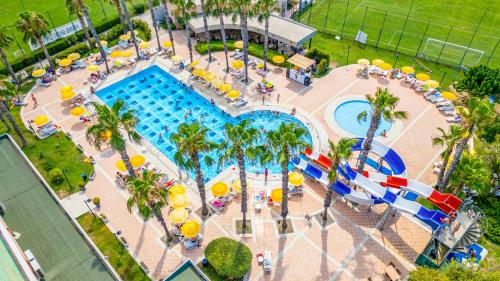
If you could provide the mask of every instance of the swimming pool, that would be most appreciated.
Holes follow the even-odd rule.
[[[14,259],[11,255],[7,246],[2,237],[0,237],[0,276],[6,280],[17,281],[21,281],[26,280],[17,265]]]
[[[371,111],[371,107],[367,101],[361,100],[350,100],[338,105],[334,112],[334,116],[333,117],[341,128],[355,136],[361,137],[365,137],[370,125],[371,118],[372,114]],[[375,133],[375,137],[376,136],[380,135],[384,130],[387,131],[392,127],[392,123],[382,118],[381,123],[379,127]],[[367,111],[368,113],[366,120],[357,120],[358,115],[363,111]]]
[[[185,122],[199,121],[203,125],[210,129],[207,136],[208,140],[219,143],[225,140],[224,131],[224,124],[229,123],[233,124],[249,119],[251,126],[267,131],[277,129],[282,122],[294,122],[305,128],[304,124],[296,118],[288,114],[268,111],[258,111],[241,115],[237,118],[233,118],[190,88],[185,86],[174,77],[159,67],[154,65],[107,87],[98,91],[96,95],[110,107],[118,99],[124,100],[128,107],[138,110],[140,121],[136,129],[143,137],[157,148],[171,160],[174,161],[174,155],[176,151],[175,145],[170,139],[171,134],[176,133],[179,125]],[[209,167],[201,160],[203,172],[206,182],[233,163],[228,163],[220,167],[216,165]],[[248,163],[247,168],[250,172],[262,173],[264,169],[259,163]],[[280,173],[279,165],[268,165],[269,173]],[[222,154],[215,150],[207,155],[217,161]],[[308,131],[305,141],[312,143],[311,136]],[[264,143],[264,134],[261,134],[257,142]],[[189,173],[194,179],[194,171]]]

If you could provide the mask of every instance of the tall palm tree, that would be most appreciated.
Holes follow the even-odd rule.
[[[122,25],[124,34],[127,33],[127,25],[124,17],[123,10],[120,3],[120,0],[108,0],[109,3],[115,7],[119,16],[121,24]]]
[[[453,193],[457,193],[462,192],[465,187],[476,190],[482,194],[488,194],[490,190],[491,172],[486,162],[480,155],[464,152],[450,179],[450,187]]]
[[[33,40],[37,41],[41,48],[42,48],[46,58],[51,68],[55,69],[54,64],[47,49],[42,36],[49,32],[49,27],[48,22],[44,16],[35,12],[25,11],[19,14],[20,18],[16,23],[16,27],[20,32],[24,33],[24,41]]]
[[[323,225],[325,225],[328,217],[328,209],[331,205],[332,198],[333,194],[333,186],[337,179],[339,165],[342,160],[348,161],[352,154],[351,147],[355,145],[358,139],[348,138],[341,138],[337,144],[328,139],[329,148],[327,156],[330,160],[332,164],[331,168],[328,172],[328,178],[329,182],[327,188],[327,192],[325,196],[324,205],[323,218]]]
[[[85,4],[84,6],[83,0],[77,0],[86,19],[88,25],[95,40],[99,50],[101,56],[104,62],[106,69],[107,74],[111,73],[110,72],[109,65],[108,65],[106,52],[105,52],[98,35],[89,15],[88,9]]]
[[[153,25],[155,32],[156,37],[158,46],[158,50],[161,50],[161,44],[159,39],[158,30],[158,25],[157,25],[155,16],[153,8],[154,8],[152,0],[148,0],[148,4],[150,11]]]
[[[462,119],[462,125],[465,131],[463,136],[457,145],[455,153],[452,161],[442,180],[442,184],[443,188],[446,188],[450,180],[452,174],[459,162],[460,158],[476,128],[480,128],[492,123],[497,116],[492,103],[490,103],[488,99],[480,99],[476,97],[470,97],[466,107],[462,106],[457,107],[458,112]]]
[[[245,162],[247,158],[252,161],[256,159],[259,153],[259,149],[255,144],[258,134],[258,129],[249,127],[249,120],[245,120],[235,126],[228,123],[225,126],[226,141],[222,142],[219,146],[219,150],[224,152],[219,160],[220,162],[236,160],[239,170],[239,177],[241,184],[241,192],[242,196],[241,211],[243,215],[243,223],[242,227],[244,231],[247,226],[246,214],[247,212],[247,186]]]
[[[245,75],[244,82],[248,84],[248,22],[248,18],[253,17],[255,13],[255,9],[254,4],[252,0],[230,0],[230,10],[233,16],[232,19],[234,23],[239,16],[240,20],[240,26],[243,44],[244,62],[244,71]]]
[[[282,178],[282,203],[281,205],[282,229],[284,233],[287,227],[288,203],[288,176],[289,170],[288,166],[292,157],[310,145],[302,139],[306,133],[306,129],[300,126],[296,123],[281,123],[278,129],[274,131],[269,131],[266,136],[267,138],[268,147],[261,152],[261,162],[266,163],[275,162],[281,166]]]
[[[142,173],[141,177],[132,179],[129,184],[131,194],[127,202],[127,208],[130,213],[133,207],[137,206],[140,215],[146,220],[155,215],[160,222],[165,232],[168,241],[174,240],[164,219],[161,209],[166,203],[167,191],[158,187],[158,182],[162,175],[146,169]]]
[[[19,100],[18,91],[18,85],[7,81],[1,81],[0,88],[0,110],[7,118],[21,141],[23,147],[27,145],[27,142],[14,118],[13,117],[10,112],[6,99],[16,96]],[[7,125],[7,129],[9,128]]]
[[[89,48],[92,48],[91,38],[87,29],[87,25],[85,21],[85,15],[84,17],[82,6],[79,5],[85,3],[80,3],[83,1],[75,0],[65,0],[65,4],[68,11],[70,15],[76,15],[79,21],[85,36]]]
[[[189,158],[196,173],[196,180],[202,203],[202,216],[208,216],[208,210],[206,202],[205,186],[204,177],[201,168],[201,159],[203,158],[206,165],[212,165],[213,159],[206,155],[202,156],[201,153],[207,153],[216,148],[216,144],[207,140],[206,135],[210,129],[202,127],[200,123],[196,122],[190,124],[186,123],[182,123],[179,127],[177,133],[171,135],[171,139],[177,146],[176,158],[181,158],[184,156]]]
[[[208,61],[209,63],[212,62],[212,58],[210,46],[210,36],[208,26],[207,14],[210,14],[210,6],[206,4],[205,0],[200,0],[201,4],[201,8],[203,21],[204,25],[204,32],[205,40],[207,45]]]
[[[208,8],[211,12],[211,15],[219,18],[221,36],[222,38],[224,49],[226,65],[226,67],[225,71],[228,72],[229,70],[229,65],[228,52],[227,41],[224,24],[224,17],[228,12],[229,5],[229,1],[227,0],[208,0],[207,3]]]
[[[5,32],[7,32],[7,28],[3,27],[1,28],[0,29],[0,55],[5,66],[14,81],[17,83],[17,79],[14,71],[11,64],[10,63],[5,52],[5,49],[9,48],[13,40],[14,39]]]
[[[193,56],[192,43],[189,31],[189,22],[192,16],[195,12],[196,6],[193,0],[170,0],[174,7],[172,13],[176,19],[184,24],[185,28],[185,35],[188,43],[188,47],[190,56],[190,62],[194,61],[193,60]]]
[[[96,123],[88,128],[86,132],[86,137],[89,143],[93,145],[100,152],[104,145],[109,143],[111,148],[119,153],[126,166],[130,176],[134,176],[134,170],[130,162],[129,156],[126,149],[126,137],[135,144],[140,144],[142,140],[142,136],[135,131],[135,127],[138,123],[137,111],[128,109],[125,109],[125,102],[119,98],[111,108],[103,104],[92,102],[92,104],[95,109],[97,117]],[[103,137],[110,134],[109,138]],[[123,131],[126,135],[124,137]]]
[[[269,19],[272,13],[280,11],[280,5],[278,1],[274,0],[258,0],[256,5],[258,17],[257,18],[259,22],[264,22],[265,29],[264,40],[264,71],[267,71],[268,47],[269,35]]]
[[[128,27],[128,29],[130,32],[133,42],[137,57],[137,60],[140,60],[138,44],[131,19],[129,15],[128,10],[126,5],[125,0],[120,0],[124,14],[124,17],[127,23]]]
[[[359,173],[363,171],[375,134],[376,130],[379,128],[382,117],[387,121],[393,121],[399,119],[407,119],[407,112],[403,111],[396,111],[395,109],[398,103],[399,99],[398,97],[394,96],[386,89],[377,88],[375,95],[376,96],[366,95],[366,98],[369,103],[371,108],[370,110],[372,115],[369,128],[367,132],[366,138],[363,144],[363,149],[361,153],[358,168]],[[366,120],[369,111],[363,111],[358,116],[358,120]]]
[[[167,2],[167,0],[162,0],[163,8],[164,6],[165,15],[165,19],[169,36],[169,39],[172,44],[172,51],[175,56],[175,49],[172,31],[171,24],[170,14]]]
[[[444,147],[445,149],[441,155],[443,160],[443,164],[439,172],[437,182],[438,187],[440,192],[444,192],[444,188],[441,184],[446,169],[450,158],[452,154],[456,144],[461,138],[464,130],[458,125],[450,125],[448,132],[441,128],[437,128],[441,135],[432,138],[432,144]]]
[[[10,131],[11,128],[10,127],[7,121],[4,116],[3,110],[0,110],[0,120],[4,125],[6,129],[6,131]]]

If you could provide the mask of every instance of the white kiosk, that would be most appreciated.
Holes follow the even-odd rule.
[[[306,57],[299,54],[295,54],[295,55],[288,59],[287,62],[293,65],[292,68],[287,69],[286,76],[291,79],[300,83],[308,87],[312,82],[313,78],[313,69],[312,69],[315,64],[314,60]]]

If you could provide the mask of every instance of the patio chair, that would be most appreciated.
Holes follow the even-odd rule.
[[[272,255],[271,251],[264,251],[264,259],[262,263],[263,264],[263,268],[265,272],[270,272],[272,269]]]
[[[385,266],[384,273],[390,280],[394,281],[398,281],[401,280],[401,273],[395,266],[393,262],[390,262],[386,267]]]

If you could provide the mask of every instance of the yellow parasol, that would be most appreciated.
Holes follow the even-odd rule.
[[[72,91],[64,91],[62,92],[61,92],[60,96],[61,100],[65,101],[66,100],[72,99],[76,94]]]
[[[388,63],[384,63],[386,62],[382,63],[379,67],[383,70],[388,70],[392,69],[392,65],[391,65]]]
[[[92,72],[96,72],[98,70],[98,66],[96,65],[88,65],[86,68],[87,71]]]
[[[45,69],[37,69],[33,71],[31,75],[36,78],[44,76],[46,73]]]
[[[233,181],[232,187],[235,192],[241,192],[241,183],[240,179],[237,179]]]
[[[195,60],[189,64],[188,67],[194,67],[198,65],[199,63],[199,61],[197,60]]]
[[[67,58],[60,60],[58,64],[60,65],[58,66],[67,67],[72,64],[72,60]]]
[[[217,197],[226,195],[228,193],[229,189],[227,184],[223,182],[218,182],[213,185],[212,184],[211,190],[213,194],[213,195]]]
[[[126,51],[121,52],[121,57],[131,57],[133,54],[134,53],[130,50],[126,50]]]
[[[365,65],[365,66],[370,64],[370,61],[367,59],[359,59],[358,58],[357,63],[361,65]]]
[[[39,115],[35,117],[33,121],[34,124],[39,127],[42,126],[43,126],[50,122],[49,118],[45,115]]]
[[[219,90],[224,93],[225,93],[231,90],[232,86],[230,84],[224,83],[225,84],[222,84],[219,86]]]
[[[244,62],[240,60],[236,60],[232,62],[231,65],[232,67],[236,69],[240,69],[244,67]]]
[[[118,58],[122,56],[122,52],[120,51],[112,51],[109,56],[112,58]]]
[[[257,68],[259,69],[263,69],[264,65],[263,63],[259,63],[258,65],[257,63]]]
[[[372,60],[372,65],[379,66],[383,64],[384,63],[386,63],[381,59],[376,59]]]
[[[103,46],[107,46],[108,45],[108,41],[104,40],[100,40],[101,45]]]
[[[238,90],[234,89],[232,90],[227,93],[227,97],[231,99],[233,99],[238,98],[241,94]]]
[[[288,174],[289,178],[289,183],[295,186],[297,186],[302,185],[304,181],[304,177],[301,173],[295,172],[291,172]]]
[[[283,195],[282,190],[281,188],[277,188],[272,190],[270,196],[273,201],[274,202],[281,203],[282,201],[282,197]]]
[[[162,43],[163,47],[169,48],[167,47],[172,47],[172,42],[170,41],[165,41]]]
[[[178,184],[176,184],[174,185],[168,189],[168,192],[170,196],[175,196],[181,194],[185,194],[186,192],[186,187],[182,185]]]
[[[76,116],[81,116],[86,112],[86,108],[82,106],[77,106],[79,107],[75,107],[70,111],[71,115]]]
[[[138,155],[131,157],[129,160],[133,168],[137,168],[145,164],[145,160],[144,156],[140,155]],[[120,171],[127,171],[127,169],[125,164],[123,160],[119,160],[116,164],[116,168]]]
[[[280,64],[284,63],[285,59],[285,57],[280,55],[277,55],[273,57],[272,60],[275,64]]]
[[[110,140],[112,135],[112,132],[108,130],[105,131],[105,132],[101,134],[101,138],[105,140]]]
[[[181,233],[184,237],[189,238],[193,238],[197,236],[200,233],[201,229],[201,225],[197,222],[193,220],[187,220],[181,227]]]
[[[416,76],[417,79],[422,81],[426,81],[430,80],[430,76],[428,74],[424,73],[417,73]]]
[[[67,58],[73,61],[78,60],[80,58],[80,54],[78,53],[73,53],[69,54]]]
[[[244,45],[243,41],[239,40],[241,41],[235,41],[234,43],[234,47],[240,49],[241,49],[245,46]]]
[[[211,82],[211,81],[215,80],[216,77],[214,73],[210,72],[206,72],[204,78],[207,82]]]
[[[412,67],[408,66],[403,66],[401,69],[403,73],[410,74],[414,73],[415,71],[416,70]]]
[[[171,204],[174,209],[180,208],[184,208],[188,206],[189,204],[189,202],[186,195],[184,194],[180,194],[170,198],[171,200]]]
[[[200,77],[204,77],[206,72],[205,71],[205,70],[198,68],[197,68],[193,70],[192,73],[195,76]]]
[[[184,208],[176,208],[178,209],[174,209],[169,215],[169,216],[171,223],[175,224],[179,224],[183,223],[187,220],[189,215],[188,211]]]
[[[138,30],[134,30],[134,34],[137,35],[138,35],[139,31],[138,33]],[[131,35],[130,31],[129,31],[125,34],[130,35]]]
[[[69,92],[74,88],[70,85],[66,85],[60,88],[60,93]]]
[[[184,59],[180,56],[178,55],[174,55],[176,56],[172,56],[171,59],[173,62],[179,62]]]
[[[430,87],[434,88],[438,88],[440,84],[438,84],[440,83],[434,80],[429,80],[425,83]]]
[[[457,95],[455,93],[447,91],[445,91],[441,93],[443,98],[447,99],[448,100],[453,101],[457,99]]]
[[[121,41],[126,41],[130,39],[131,37],[131,35],[129,34],[122,34],[124,35],[120,35],[119,38]]]
[[[149,43],[147,42],[141,42],[138,47],[141,49],[145,49],[149,47]]]

